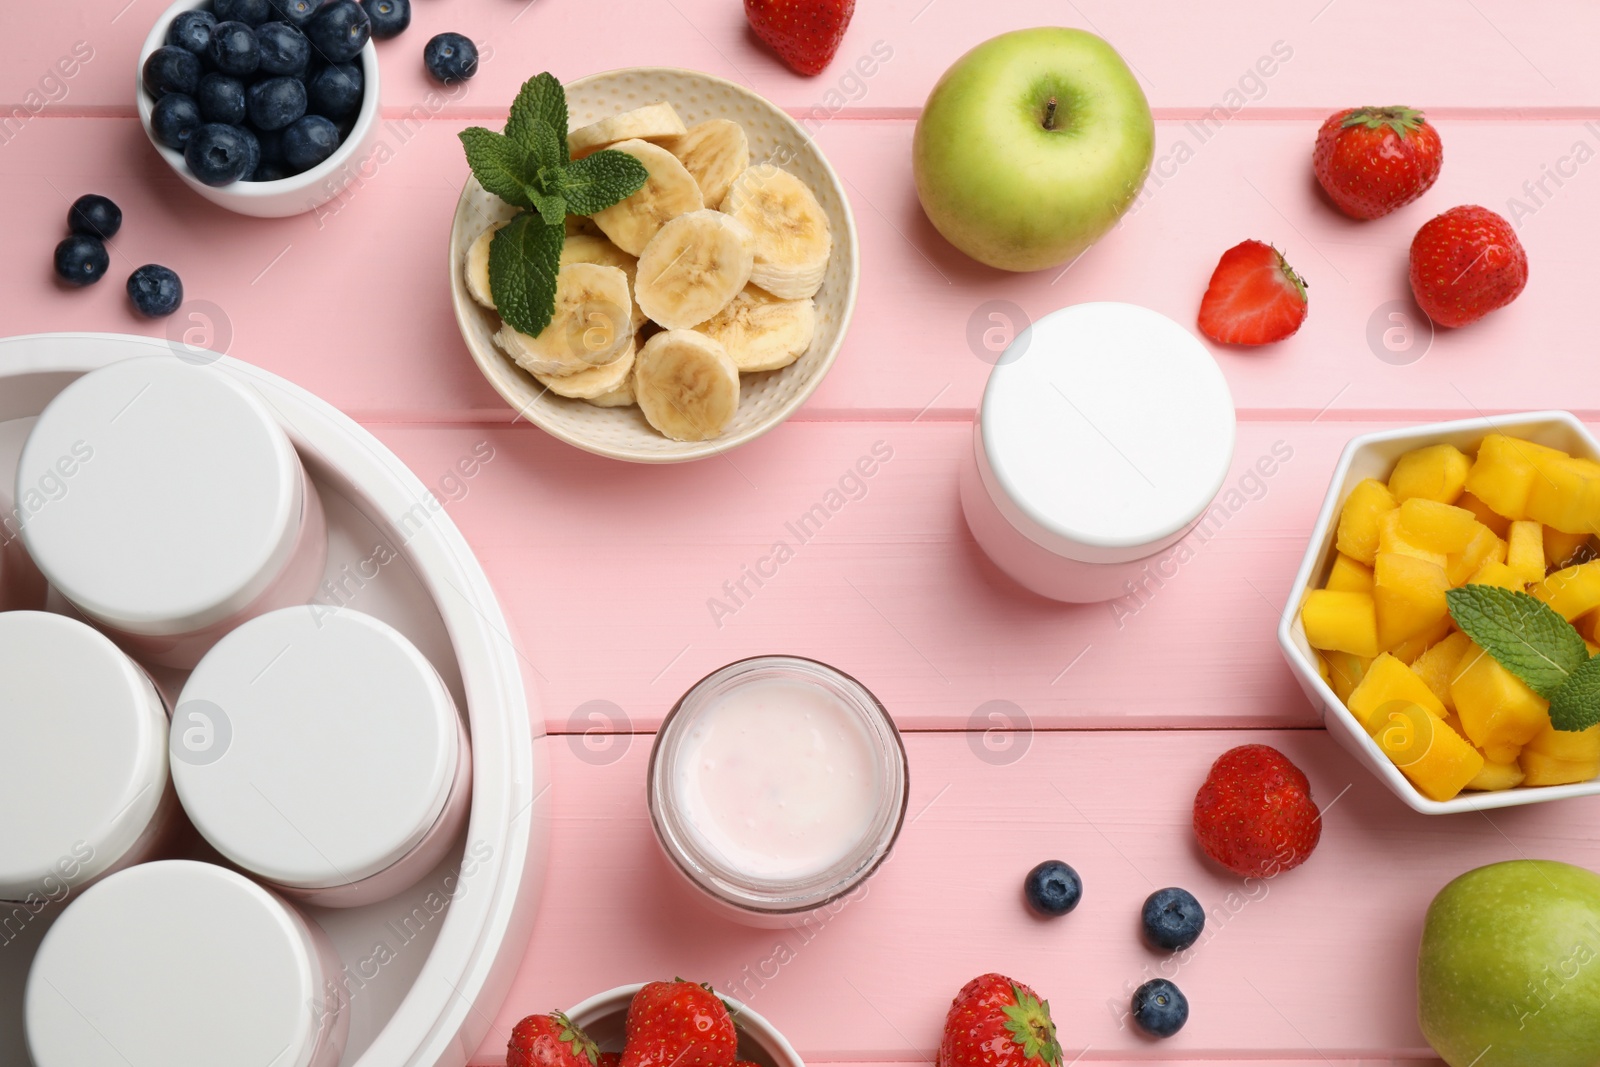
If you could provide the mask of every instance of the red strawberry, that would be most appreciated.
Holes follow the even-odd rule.
[[[1437,324],[1452,327],[1466,325],[1513,301],[1526,285],[1528,274],[1527,255],[1507,220],[1484,207],[1471,205],[1455,207],[1423,224],[1414,238],[1410,250],[1410,280],[1415,299],[1424,312]]]
[[[1277,342],[1297,332],[1308,314],[1307,285],[1273,246],[1249,239],[1227,250],[1218,262],[1200,306],[1198,325],[1207,336],[1221,343],[1255,345]]]
[[[542,1015],[529,1015],[515,1025],[508,1045],[506,1061],[507,1067],[596,1067],[600,1057],[594,1042],[560,1011]]]
[[[1243,876],[1270,877],[1301,865],[1318,845],[1322,824],[1319,810],[1310,793],[1310,786],[1305,774],[1283,754],[1270,746],[1255,744],[1236,747],[1217,758],[1195,798],[1192,825],[1203,849],[1212,859],[1230,871]]]
[[[621,1058],[621,1054],[616,1052],[600,1052],[597,1067],[620,1067]]]
[[[794,70],[805,75],[819,75],[835,57],[854,10],[856,0],[745,0],[744,5],[748,21],[757,36],[770,47]]]
[[[994,972],[970,980],[955,997],[947,1016],[936,1063],[938,1067],[1061,1067],[1062,1052],[1047,1005],[1027,986]]]
[[[1332,114],[1319,129],[1313,156],[1313,168],[1322,187],[1340,210],[1356,219],[1376,219],[1416,199],[1436,182],[1442,163],[1442,146],[1437,132],[1418,110],[1402,107],[1362,107]]]
[[[680,980],[649,983],[636,994],[627,1014],[621,1067],[733,1067],[736,1060],[737,1035],[726,1005],[708,986]]]

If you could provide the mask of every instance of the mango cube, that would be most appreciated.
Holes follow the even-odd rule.
[[[1570,621],[1600,606],[1600,559],[1559,570],[1531,584],[1527,591]]]
[[[1375,656],[1378,651],[1375,607],[1373,596],[1364,593],[1315,590],[1308,594],[1302,608],[1301,616],[1308,643],[1319,650],[1345,652],[1368,658]]]
[[[1463,550],[1482,526],[1470,511],[1423,497],[1413,497],[1403,501],[1398,508],[1399,523],[1407,539],[1431,551],[1447,554],[1457,553]]]
[[[1345,652],[1329,650],[1321,652],[1321,657],[1328,670],[1326,680],[1342,703],[1347,703],[1350,695],[1365,675],[1372,661],[1370,657],[1361,657]]]
[[[1544,532],[1544,554],[1548,566],[1560,568],[1575,563],[1574,559],[1589,543],[1590,533],[1567,533],[1546,525]]]
[[[1425,560],[1401,553],[1380,553],[1375,562],[1373,595],[1377,621],[1377,645],[1380,650],[1390,650],[1410,638],[1426,632],[1448,617],[1448,607],[1445,595],[1450,586],[1444,567]]]
[[[1497,536],[1503,539],[1506,536],[1511,519],[1496,512],[1470,492],[1464,492],[1456,502],[1457,506],[1472,512],[1479,522],[1490,528]]]
[[[1324,588],[1333,591],[1365,592],[1370,593],[1373,587],[1373,573],[1370,567],[1342,553],[1337,553]]]
[[[1407,665],[1413,665],[1429,648],[1442,641],[1453,629],[1452,620],[1447,617],[1417,634],[1405,639],[1386,651]]]
[[[1397,502],[1418,498],[1452,505],[1462,493],[1471,463],[1460,450],[1449,444],[1439,444],[1411,451],[1401,456],[1389,478],[1388,487]]]
[[[1465,547],[1460,551],[1447,556],[1446,569],[1447,575],[1453,587],[1463,584],[1484,565],[1491,562],[1504,562],[1507,552],[1507,544],[1485,526],[1475,521],[1475,531]]]
[[[1496,763],[1485,761],[1482,768],[1476,776],[1466,784],[1465,789],[1476,791],[1500,791],[1516,787],[1524,782],[1525,774],[1518,762]]]
[[[1524,591],[1527,583],[1515,572],[1503,562],[1488,562],[1464,584],[1490,585],[1516,591]]]
[[[1446,710],[1442,702],[1412,669],[1391,655],[1381,653],[1371,664],[1346,703],[1352,714],[1368,733],[1372,734],[1382,725],[1383,717],[1389,710],[1415,705],[1439,719],[1442,727]]]
[[[1368,729],[1379,747],[1422,794],[1436,801],[1445,801],[1454,797],[1482,772],[1484,757],[1446,724],[1442,718],[1423,706],[1391,702],[1383,706]]]
[[[1528,517],[1569,534],[1589,534],[1600,532],[1600,465],[1586,459],[1564,456],[1557,459],[1536,460],[1535,464],[1537,475],[1532,482],[1526,508]]]
[[[1554,758],[1576,762],[1592,762],[1600,764],[1600,724],[1581,731],[1563,731],[1555,729],[1553,723],[1547,723],[1544,728],[1527,743],[1523,751],[1537,752]]]
[[[1379,525],[1384,515],[1392,511],[1399,505],[1385,484],[1375,479],[1365,479],[1353,488],[1341,510],[1336,539],[1339,552],[1370,566],[1378,550]]]
[[[1550,786],[1580,783],[1590,781],[1600,774],[1600,761],[1572,761],[1559,759],[1539,752],[1525,749],[1520,755],[1519,762],[1525,774],[1524,786]]]
[[[1467,475],[1466,490],[1498,514],[1514,520],[1527,518],[1527,503],[1537,474],[1535,459],[1550,460],[1567,457],[1565,453],[1521,439],[1499,434],[1488,434],[1480,443],[1477,456]]]
[[[1493,762],[1508,762],[1549,723],[1548,703],[1503,667],[1491,656],[1474,645],[1465,655],[1452,684],[1454,706],[1468,737]]]
[[[1536,522],[1523,520],[1512,522],[1508,535],[1506,563],[1524,582],[1537,582],[1545,576],[1542,527]]]
[[[1451,684],[1464,656],[1473,647],[1473,642],[1463,633],[1455,631],[1430,647],[1411,663],[1411,668],[1424,682],[1448,711],[1454,711],[1454,702],[1451,692]]]
[[[1393,553],[1407,555],[1433,563],[1442,568],[1447,565],[1448,558],[1445,552],[1430,548],[1408,532],[1401,522],[1401,511],[1397,508],[1383,516],[1379,521],[1378,554]]]

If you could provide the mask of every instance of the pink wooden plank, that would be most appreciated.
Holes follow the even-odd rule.
[[[1097,30],[1123,50],[1156,107],[1189,110],[1252,100],[1252,106],[1329,109],[1372,100],[1468,108],[1549,108],[1594,101],[1600,80],[1584,46],[1600,29],[1600,12],[1579,0],[1526,6],[1513,0],[1482,0],[1472,5],[1433,0],[1407,5],[1410,34],[1373,33],[1372,26],[1390,13],[1374,0],[1315,0],[1290,7],[1262,0],[1201,8],[1171,0],[1131,7],[1106,0],[1063,5],[1051,0],[1017,0],[998,6],[959,0],[889,0],[861,5],[832,68],[813,80],[792,74],[749,34],[738,5],[712,0],[643,4],[636,0],[509,0],[503,3],[416,3],[412,26],[402,38],[380,45],[387,108],[478,109],[508,99],[523,77],[549,67],[566,79],[619,66],[669,64],[705,70],[747,84],[788,107],[920,107],[936,77],[967,48],[1000,31],[1038,25],[1068,25]],[[11,5],[0,51],[0,102],[30,110],[46,106],[73,113],[108,108],[131,114],[133,67],[143,39],[165,0],[96,0],[82,4]],[[421,71],[420,50],[429,36],[446,29],[469,34],[489,57],[468,93],[453,98],[440,93]],[[1250,79],[1256,63],[1280,40],[1289,51],[1288,63],[1263,81]],[[852,74],[853,64],[877,47],[893,55],[867,79]],[[76,46],[89,61],[55,68]]]
[[[977,266],[944,242],[920,213],[909,174],[909,121],[834,121],[820,132],[854,203],[866,263],[858,311],[845,352],[800,418],[967,418],[990,370],[967,341],[970,322],[987,325],[988,301],[1008,300],[1033,317],[1080,300],[1115,299],[1143,303],[1189,324],[1220,251],[1248,236],[1277,242],[1311,282],[1311,317],[1298,336],[1263,351],[1216,350],[1240,407],[1267,416],[1348,418],[1374,412],[1471,414],[1563,404],[1598,415],[1586,326],[1569,311],[1587,305],[1597,259],[1591,236],[1600,217],[1600,178],[1587,167],[1569,170],[1575,143],[1600,153],[1600,130],[1574,122],[1451,122],[1444,129],[1449,160],[1438,185],[1422,202],[1375,223],[1350,223],[1321,201],[1308,170],[1314,122],[1233,123],[1202,143],[1191,123],[1162,123],[1160,168],[1137,212],[1067,272],[1012,275]],[[139,262],[166,262],[233,332],[229,352],[301,382],[355,416],[368,420],[503,419],[510,413],[476,373],[453,326],[443,256],[455,195],[466,174],[451,122],[384,126],[386,153],[358,187],[318,212],[284,220],[245,220],[204,203],[169,175],[130,120],[44,120],[0,154],[0,177],[15,253],[0,261],[9,333],[72,327],[162,333],[192,328],[186,312],[158,324],[137,319],[119,282]],[[1380,344],[1393,312],[1423,322],[1406,297],[1406,249],[1417,225],[1446,206],[1475,200],[1509,213],[1512,196],[1529,206],[1520,223],[1533,279],[1516,304],[1469,328],[1439,332],[1422,358],[1406,364],[1423,346],[1393,355]],[[93,188],[120,200],[127,222],[114,243],[113,277],[88,291],[64,291],[48,271],[68,200]],[[1559,165],[1575,175],[1557,188],[1541,168]],[[1548,194],[1524,191],[1523,183],[1543,180]],[[1193,153],[1180,166],[1180,142]]]
[[[1088,1047],[1087,1063],[1133,1059],[1290,1062],[1430,1058],[1414,1020],[1414,953],[1426,904],[1450,877],[1482,864],[1527,856],[1600,866],[1600,840],[1577,830],[1600,815],[1600,799],[1523,808],[1492,816],[1423,817],[1405,808],[1320,731],[1256,732],[1123,731],[1037,734],[1021,760],[998,766],[975,757],[963,735],[917,734],[907,738],[913,768],[910,814],[896,853],[859,899],[807,931],[756,931],[704,914],[681,892],[655,851],[641,789],[650,738],[641,735],[598,755],[576,738],[551,738],[554,863],[524,967],[475,1063],[498,1063],[509,1028],[521,1014],[569,1005],[609,986],[678,974],[743,997],[788,1035],[807,1059],[929,1063],[949,999],[966,979],[996,969],[1031,984],[1049,999],[1070,1059]],[[1229,746],[1259,741],[1276,745],[1305,769],[1326,815],[1322,844],[1305,866],[1269,881],[1244,884],[1202,860],[1188,826],[1193,793],[1211,761]],[[1140,945],[1137,907],[1155,887],[1189,887],[1208,908],[1208,933],[1175,972],[1194,1009],[1184,1032],[1157,1048],[1118,1025],[1128,990],[1167,962]],[[1054,856],[1071,862],[1085,878],[1085,901],[1071,916],[1050,923],[1029,919],[1018,900],[1021,877],[1036,861]]]

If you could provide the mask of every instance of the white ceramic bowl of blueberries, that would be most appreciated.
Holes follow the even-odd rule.
[[[137,106],[142,125],[156,149],[185,183],[208,200],[235,212],[258,217],[282,217],[309,211],[334,198],[354,179],[377,131],[379,72],[372,36],[385,36],[381,19],[368,16],[379,5],[343,0],[177,0],[158,18],[141,50],[136,81]]]

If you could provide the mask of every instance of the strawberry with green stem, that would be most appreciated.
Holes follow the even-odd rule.
[[[1438,133],[1421,112],[1411,108],[1394,106],[1348,109],[1331,115],[1320,128],[1313,154],[1313,167],[1316,177],[1331,200],[1345,214],[1364,221],[1381,217],[1415,200],[1434,184],[1442,168],[1442,146]]]
[[[508,1045],[506,1067],[597,1067],[601,1058],[595,1043],[562,1012],[554,1011],[547,1014],[529,1015],[515,1025]]]
[[[737,1053],[737,1032],[726,1004],[706,985],[676,979],[670,982],[651,982],[641,988],[630,1005],[625,1024],[626,1039],[620,1067],[734,1067]]]
[[[970,980],[955,997],[947,1016],[936,1067],[1062,1067],[1062,1052],[1048,1006],[1030,987],[994,972]]]

